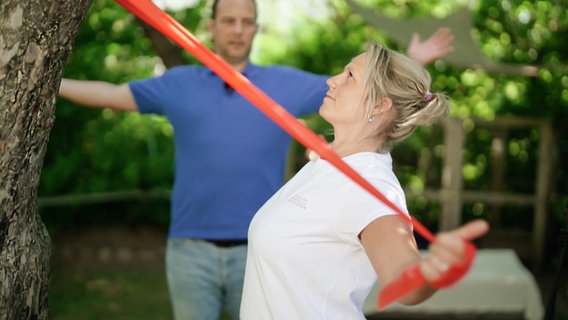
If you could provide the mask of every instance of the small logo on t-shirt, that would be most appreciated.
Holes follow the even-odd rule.
[[[307,199],[306,199],[301,196],[297,194],[295,194],[291,198],[290,197],[288,201],[294,205],[304,210],[306,209],[307,203]]]

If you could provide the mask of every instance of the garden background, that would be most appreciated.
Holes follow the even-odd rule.
[[[172,128],[164,117],[85,109],[59,98],[37,196],[42,218],[54,242],[54,264],[50,311],[53,319],[91,319],[170,319],[162,260],[169,215],[168,195],[173,179],[173,157]],[[477,130],[471,119],[493,120],[502,117],[518,117],[548,121],[553,128],[554,142],[551,153],[554,159],[547,204],[548,209],[547,240],[544,271],[554,269],[558,262],[556,240],[564,219],[564,208],[568,199],[568,167],[564,159],[568,156],[568,7],[563,0],[538,1],[387,0],[357,0],[358,4],[397,20],[442,19],[468,6],[473,24],[464,23],[453,27],[466,29],[482,54],[491,61],[514,66],[533,66],[537,71],[532,75],[460,66],[442,60],[427,66],[433,80],[432,91],[445,91],[453,104],[452,116],[463,120],[466,133],[462,172],[464,188],[490,191],[494,164],[490,154],[496,132]],[[258,0],[261,28],[252,53],[253,62],[261,65],[284,64],[317,73],[333,75],[341,71],[348,60],[364,50],[369,39],[378,39],[394,49],[405,51],[407,43],[398,41],[386,31],[374,27],[343,0],[295,1]],[[77,36],[64,76],[76,79],[102,80],[117,83],[157,75],[173,65],[199,62],[175,46],[156,47],[155,34],[112,0],[94,0]],[[434,127],[421,130],[394,150],[396,171],[403,186],[419,192],[428,188],[440,188],[443,142],[441,128]],[[539,153],[540,132],[534,128],[509,130],[505,147],[505,163],[500,192],[534,195]],[[533,232],[533,207],[525,205],[499,206],[499,230],[509,230],[518,247],[531,247],[530,240],[513,236]],[[204,42],[210,44],[206,28],[209,4],[202,0],[182,2],[190,6],[165,9]],[[409,200],[409,211],[435,232],[438,227],[441,204],[416,197]],[[480,201],[463,205],[461,219],[465,221],[478,217],[494,220],[494,207]],[[305,161],[303,148],[295,142],[291,149],[289,173],[293,174]],[[316,116],[304,119],[315,132],[324,133],[328,125]],[[418,159],[430,159],[427,171],[422,170]],[[95,304],[102,309],[84,315]],[[520,254],[530,266],[530,257]]]

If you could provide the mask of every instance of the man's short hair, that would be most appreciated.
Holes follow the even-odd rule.
[[[211,15],[211,19],[215,19],[216,17],[216,13],[219,1],[220,0],[214,0],[212,6]],[[256,0],[251,0],[255,8],[255,12],[257,9]]]

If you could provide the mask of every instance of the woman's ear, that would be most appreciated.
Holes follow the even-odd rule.
[[[381,102],[381,111],[382,113],[390,111],[390,110],[392,107],[393,103],[392,99],[388,98],[383,98]]]
[[[392,100],[389,98],[384,98],[379,101],[379,102],[375,107],[372,113],[372,117],[377,117],[389,111],[392,107]]]

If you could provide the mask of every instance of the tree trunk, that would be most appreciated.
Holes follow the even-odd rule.
[[[0,5],[0,319],[20,320],[25,319],[48,319],[48,292],[50,277],[50,256],[51,246],[49,236],[38,214],[36,199],[43,159],[54,118],[55,99],[64,67],[71,50],[76,33],[90,5],[91,0],[1,0]]]
[[[174,43],[161,33],[143,21],[137,18],[139,24],[142,28],[144,33],[149,40],[153,49],[156,53],[162,60],[167,69],[177,66],[187,64],[183,57],[183,50],[181,47]]]

